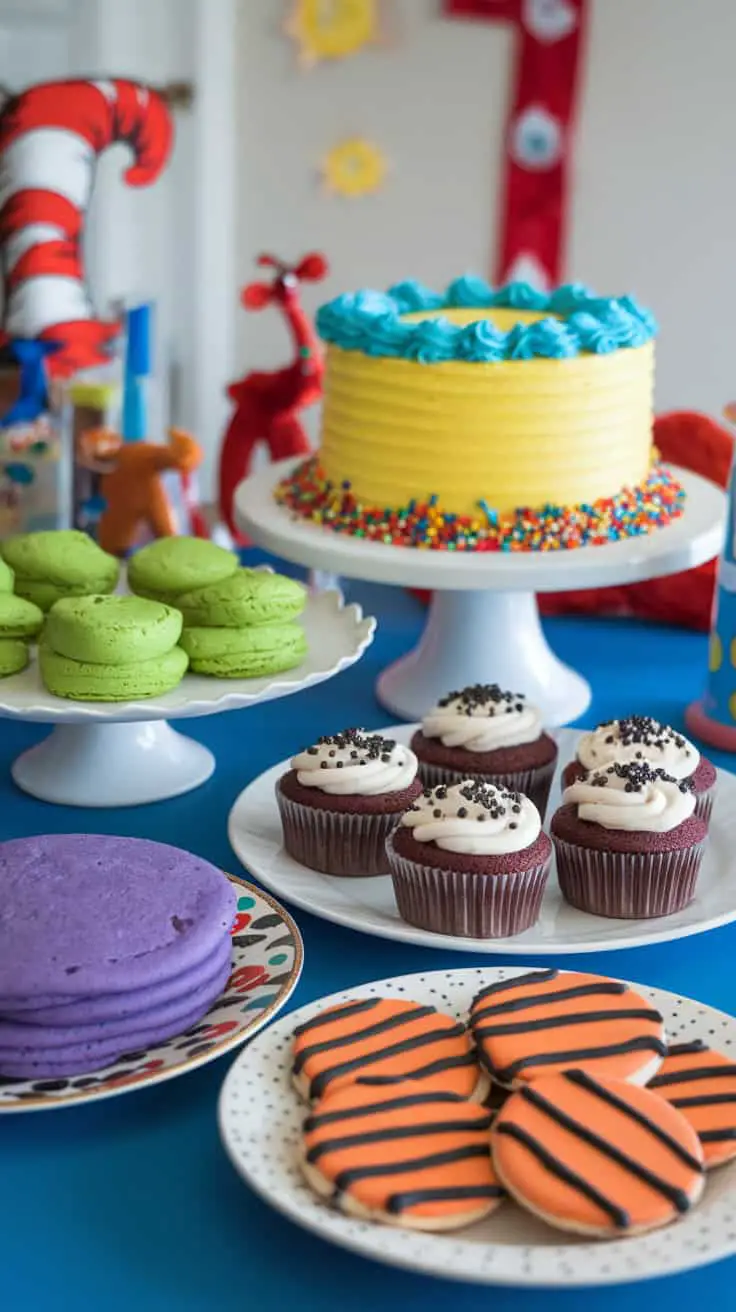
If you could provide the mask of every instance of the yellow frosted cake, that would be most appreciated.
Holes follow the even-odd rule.
[[[683,493],[670,474],[657,463],[652,441],[655,322],[632,298],[599,298],[576,284],[544,294],[517,282],[495,291],[481,279],[465,276],[438,295],[414,282],[400,283],[385,294],[367,291],[339,297],[320,309],[316,323],[326,346],[323,424],[320,450],[277,489],[277,499],[298,513],[341,531],[404,546],[515,550],[569,548],[647,532],[682,512]]]

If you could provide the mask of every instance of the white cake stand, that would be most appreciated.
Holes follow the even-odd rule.
[[[550,649],[541,628],[535,593],[633,583],[685,570],[715,557],[720,551],[726,498],[715,484],[677,468],[673,471],[687,492],[686,512],[671,524],[645,537],[558,553],[459,553],[395,547],[349,537],[299,518],[273,501],[273,487],[299,463],[293,459],[269,466],[241,484],[236,493],[236,516],[241,527],[261,546],[288,560],[348,577],[433,591],[433,597],[422,638],[415,649],[381,673],[377,686],[378,701],[392,713],[409,721],[418,720],[442,693],[474,683],[492,680],[525,693],[541,710],[551,726],[571,722],[584,712],[591,699],[591,688],[579,674],[561,663]]]
[[[377,621],[363,616],[359,605],[345,605],[338,592],[332,591],[310,596],[301,620],[310,646],[306,660],[294,670],[268,678],[229,681],[187,674],[177,689],[159,698],[125,703],[82,703],[60,699],[45,691],[35,661],[25,672],[0,681],[0,717],[52,724],[56,727],[46,739],[20,756],[12,765],[12,776],[19,788],[47,802],[84,807],[113,807],[149,803],[182,794],[204,783],[215,770],[215,758],[207,748],[174,730],[166,721],[206,716],[280,698],[333,677],[356,662],[371,643]]]

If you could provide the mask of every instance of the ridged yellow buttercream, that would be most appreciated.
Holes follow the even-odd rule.
[[[434,495],[445,513],[472,514],[481,500],[502,514],[525,506],[574,505],[615,495],[625,486],[640,483],[647,475],[652,456],[653,341],[642,346],[564,359],[511,360],[491,363],[455,361],[428,364],[406,359],[378,358],[330,344],[327,348],[320,461],[326,477],[338,486],[347,480],[361,505],[398,508]],[[500,328],[507,315],[516,323],[541,318],[535,312],[497,311],[491,316]],[[454,310],[450,315],[457,323],[479,318],[477,311]]]

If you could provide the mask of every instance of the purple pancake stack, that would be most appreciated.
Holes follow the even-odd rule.
[[[235,892],[224,874],[207,862],[174,847],[145,840],[81,834],[34,837],[0,843],[0,1076],[30,1079],[78,1074],[107,1066],[126,1053],[145,1048],[183,1032],[199,1021],[226,985],[231,965],[230,932],[235,912]]]

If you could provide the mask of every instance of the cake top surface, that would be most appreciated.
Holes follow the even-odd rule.
[[[496,290],[481,277],[465,275],[451,282],[444,292],[437,293],[412,280],[393,285],[386,293],[368,290],[344,294],[322,306],[317,315],[317,329],[324,340],[339,347],[377,357],[402,358],[428,364],[446,362],[487,363],[538,358],[563,359],[585,354],[604,354],[645,345],[657,334],[654,317],[631,297],[599,297],[581,284],[567,284],[544,293],[523,282],[511,282]],[[518,310],[533,321],[517,322],[505,332],[493,322],[488,313],[494,310]],[[478,318],[455,323],[443,312],[478,311]]]

